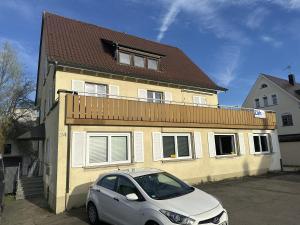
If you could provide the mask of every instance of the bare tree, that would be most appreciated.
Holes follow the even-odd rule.
[[[0,152],[3,151],[2,147],[6,140],[8,136],[12,135],[15,131],[14,126],[19,119],[28,113],[26,110],[30,110],[34,106],[33,102],[30,97],[30,95],[34,90],[34,85],[32,81],[26,78],[23,69],[22,65],[19,61],[18,56],[16,52],[10,44],[7,42],[3,44],[0,50]],[[22,111],[17,111],[16,108],[22,108]]]

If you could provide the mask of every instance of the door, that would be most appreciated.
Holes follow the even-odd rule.
[[[128,178],[124,176],[119,176],[118,180],[117,189],[116,188],[118,202],[117,207],[115,211],[115,216],[120,219],[118,224],[123,225],[138,225],[142,224],[142,218],[143,216],[141,210],[143,205],[145,201],[142,195],[138,190],[134,184]],[[135,201],[131,201],[127,200],[126,195],[131,193],[135,193],[139,198],[139,200]]]
[[[118,204],[116,196],[118,194],[115,192],[117,183],[117,176],[115,175],[108,175],[110,176],[106,176],[99,181],[96,186],[95,186],[93,191],[96,197],[95,200],[97,201],[95,202],[98,210],[98,214],[100,218],[100,219],[104,220],[113,224],[120,224],[115,214],[117,205]]]

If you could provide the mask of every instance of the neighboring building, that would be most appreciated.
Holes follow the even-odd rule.
[[[256,81],[249,93],[243,104],[243,107],[252,107],[267,110],[275,111],[278,124],[278,130],[281,153],[282,155],[283,165],[290,166],[300,166],[300,84],[296,82],[294,74],[289,75],[287,80],[265,74],[261,74]]]
[[[45,140],[40,142],[45,167],[44,174],[45,195],[52,209],[57,213],[69,208],[84,204],[89,185],[102,173],[113,170],[131,168],[151,167],[165,170],[191,183],[196,183],[263,173],[272,170],[280,170],[280,154],[276,129],[275,113],[267,113],[265,118],[255,118],[252,109],[225,108],[218,105],[218,93],[226,90],[217,85],[178,48],[158,43],[93,25],[69,19],[46,12],[43,17],[40,48],[36,103],[40,110],[40,123],[45,125]],[[254,140],[261,144],[254,147]]]

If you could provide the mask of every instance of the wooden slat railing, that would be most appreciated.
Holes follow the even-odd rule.
[[[265,119],[255,118],[253,112],[249,110],[224,109],[213,107],[204,107],[169,104],[163,104],[151,103],[140,101],[120,99],[74,95],[68,94],[66,97],[66,124],[89,125],[97,125],[142,126],[186,127],[197,127],[220,128],[260,129],[275,129],[276,125],[276,120],[275,113],[267,111]]]

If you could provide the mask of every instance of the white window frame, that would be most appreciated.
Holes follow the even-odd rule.
[[[264,96],[262,97],[263,103],[263,107],[269,107],[270,106],[269,101],[269,100],[268,96]],[[265,102],[265,100],[266,100],[266,101]],[[267,103],[267,104],[266,105],[266,103]]]
[[[162,147],[162,151],[161,156],[162,156],[162,160],[169,160],[188,159],[192,159],[193,157],[192,153],[191,138],[191,134],[189,133],[162,133],[161,138]],[[163,145],[163,137],[165,137],[166,136],[170,136],[174,137],[175,145],[175,153],[176,157],[172,158],[173,157],[164,158]],[[188,138],[189,156],[178,157],[178,150],[177,137],[180,136],[187,136]]]
[[[238,156],[237,139],[237,134],[233,133],[214,133],[214,141],[215,139],[216,141],[215,136],[233,136],[234,143],[235,153],[233,154],[224,154],[218,155],[217,152],[217,148],[216,143],[214,143],[215,145],[216,157],[227,157]],[[222,153],[222,148],[221,151]]]
[[[141,68],[145,68],[145,63],[146,65],[145,61],[145,57],[137,55],[133,55],[133,65],[136,67]],[[137,65],[136,62],[136,58],[140,58],[143,59],[143,65],[141,66]]]
[[[147,101],[151,103],[164,103],[165,101],[165,99],[164,92],[159,91],[147,90]],[[155,94],[157,93],[160,93],[162,97],[160,100],[160,102],[156,102],[159,100],[155,98]],[[148,98],[148,93],[151,92],[152,92],[152,98]]]
[[[254,101],[254,108],[261,108],[260,99],[259,98],[255,98]],[[258,102],[258,105],[256,105],[256,102]],[[259,101],[256,101],[257,100]]]
[[[271,97],[272,105],[277,105],[278,105],[278,95],[274,93],[275,94],[271,94],[270,99]],[[273,97],[274,96],[276,96],[276,99],[277,103],[275,104],[274,104]]]
[[[258,134],[256,133],[251,136],[253,136],[254,150],[254,154],[259,154],[257,155],[264,154],[269,154],[271,152],[270,139],[269,134]],[[267,140],[268,151],[263,152],[262,149],[261,143],[261,139],[260,136],[266,136]],[[259,138],[260,152],[256,152],[255,150],[255,146],[254,137],[256,136],[260,137]]]
[[[91,133],[87,133],[86,150],[86,165],[89,166],[96,166],[109,165],[126,164],[131,163],[131,134],[129,133],[97,133],[89,132]],[[108,160],[107,162],[99,163],[90,163],[89,160],[89,139],[91,136],[96,137],[94,136],[101,137],[106,137],[108,138],[108,142],[107,146],[108,150]],[[112,162],[111,159],[111,139],[112,135],[114,137],[122,137],[126,136],[127,138],[127,156],[128,160]]]
[[[147,67],[148,69],[157,71],[159,67],[159,60],[158,59],[148,58],[147,59]],[[156,61],[156,68],[150,68],[149,65],[149,61]]]
[[[89,82],[84,82],[84,95],[86,96],[90,96],[103,97],[102,95],[98,94],[98,86],[106,86],[106,90],[105,97],[107,96],[109,89],[108,85],[104,84],[101,84]],[[97,87],[95,88],[96,92],[94,93],[88,93],[86,90],[86,85],[93,85]]]
[[[119,51],[118,56],[118,60],[120,64],[125,65],[132,65],[132,54],[127,52]],[[127,63],[121,62],[121,54],[125,54],[129,55],[129,63]]]

